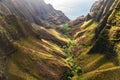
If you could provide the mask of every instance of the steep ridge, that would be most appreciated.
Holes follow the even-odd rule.
[[[86,80],[119,80],[120,78],[119,76],[120,72],[120,60],[119,56],[120,52],[120,36],[119,32],[120,26],[119,16],[120,18],[119,12],[120,14],[120,1],[118,0],[110,0],[110,2],[106,0],[100,0],[94,3],[92,7],[92,13],[94,13],[94,16],[90,16],[92,17],[83,23],[83,24],[76,28],[72,31],[71,32],[74,37],[74,38],[78,45],[74,48],[74,62],[82,68],[83,72],[83,79]],[[76,80],[80,78],[82,76],[77,75],[73,77],[73,80]],[[98,13],[98,15],[95,15],[95,13]],[[99,7],[99,11],[98,9],[97,7]],[[89,15],[91,13],[90,11]],[[100,17],[97,16],[99,15]],[[102,6],[102,10],[101,8]],[[108,8],[109,6],[109,10]]]
[[[1,16],[0,17],[0,80],[61,80],[62,77],[64,73],[70,69],[69,65],[67,65],[65,59],[66,59],[66,55],[62,50],[62,46],[67,44],[68,42],[68,40],[66,39],[59,33],[55,30],[53,29],[46,29],[38,25],[31,23],[33,24],[31,24],[23,19],[15,16],[16,15],[3,15]]]
[[[103,17],[106,16],[112,9],[114,9],[115,5],[112,5],[115,0],[110,0],[108,1],[108,0],[97,0],[97,1],[95,1],[95,3],[92,5],[92,7],[91,7],[90,11],[87,16],[81,16],[74,20],[76,20],[70,21],[69,26],[71,26],[73,27],[77,25],[80,25],[80,22],[82,24],[86,20],[94,19],[96,22],[100,22],[102,16]],[[111,6],[112,6],[112,7]],[[111,7],[111,8],[110,8]]]
[[[110,1],[106,0],[97,0],[92,6],[89,13],[87,13],[89,14],[83,17],[81,17],[75,20],[70,22],[69,25],[70,26],[75,27],[76,26],[82,26],[80,25],[84,23],[84,22],[92,19],[97,22],[100,22],[100,24],[99,26],[103,26],[104,27],[106,23],[107,20],[106,20],[111,13],[114,8],[115,8],[117,1],[115,3],[113,2],[116,0],[108,0]],[[71,31],[74,31],[69,33],[73,36],[75,33],[76,32],[80,30],[79,28],[74,28],[76,29],[72,28],[74,29]],[[100,30],[99,32],[99,29],[98,30],[95,32],[99,34]],[[103,29],[101,28],[100,28],[101,31]],[[102,23],[104,22],[104,24],[101,24]],[[87,24],[89,25],[92,23]],[[103,18],[105,19],[100,19]],[[114,6],[113,4],[114,3]]]
[[[2,13],[7,14],[14,14],[27,20],[31,22],[33,22],[42,26],[47,27],[51,26],[52,24],[57,25],[65,23],[69,21],[69,20],[61,11],[57,10],[55,10],[51,4],[47,4],[43,1],[45,0],[34,0],[36,1],[30,0],[21,0],[23,1],[19,0],[1,0],[0,3],[0,9]]]
[[[109,1],[108,0],[99,0],[95,2],[90,10],[89,14],[88,14],[88,16],[91,16],[91,18],[95,19],[95,21],[98,21],[99,23],[100,19],[101,19],[101,17],[105,16],[106,14],[108,14],[109,11],[110,11],[111,9],[114,9],[115,6],[112,6],[115,0],[109,0]],[[112,6],[112,7],[111,6]],[[111,7],[111,8],[110,8]]]

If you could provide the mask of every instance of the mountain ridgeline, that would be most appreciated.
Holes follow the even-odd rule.
[[[45,26],[48,26],[49,28],[50,24],[52,25],[53,24],[57,25],[65,23],[69,21],[69,20],[64,14],[64,13],[58,10],[55,10],[51,4],[47,4],[42,0],[21,0],[23,1],[19,0],[1,0],[0,3],[0,9],[2,13],[3,11],[3,13],[8,15],[11,14],[15,14],[15,15],[25,19],[31,22],[33,22],[39,25],[47,27]],[[49,26],[48,24],[49,22]]]
[[[42,0],[0,0],[0,80],[120,80],[120,23],[120,0],[99,0],[94,3],[89,12],[87,16],[82,16],[73,21],[71,21],[65,16],[63,12],[54,9],[51,4],[47,4]],[[64,24],[62,28],[66,31],[65,29],[69,28],[70,30],[64,34],[58,30],[57,26],[63,24]]]

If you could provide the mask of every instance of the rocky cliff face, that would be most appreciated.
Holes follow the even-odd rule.
[[[37,24],[41,25],[45,27],[45,26],[49,26],[48,23],[54,24],[57,25],[65,23],[69,21],[69,20],[61,11],[57,10],[54,9],[51,4],[47,4],[42,0],[21,0],[23,1],[19,0],[1,0],[0,3],[0,8],[1,12],[3,12],[5,14],[14,14],[27,20],[31,22],[33,22]]]
[[[111,10],[113,10],[116,4],[117,3],[114,3],[115,1],[118,2],[115,0],[108,0],[110,1],[106,0],[99,0],[95,1],[95,2],[92,6],[89,13],[87,13],[89,14],[85,16],[81,16],[76,19],[76,20],[70,22],[69,25],[71,26],[75,26],[81,23],[81,24],[86,20],[88,20],[93,19],[98,22],[102,19],[100,18],[103,17],[109,14]],[[113,6],[113,2],[114,4]],[[112,7],[111,8],[111,6],[112,6]]]
[[[98,21],[98,22],[100,21],[101,17],[105,16],[109,11],[112,10],[115,6],[112,6],[115,0],[109,0],[109,1],[108,0],[99,0],[95,2],[90,10],[89,14],[88,14],[88,16],[91,16],[91,18],[94,18],[96,21]],[[112,6],[112,7],[111,7]]]
[[[94,19],[94,20],[98,22],[102,19],[100,18],[103,17],[109,14],[110,11],[114,9],[114,8],[116,4],[116,3],[113,2],[117,1],[116,2],[118,1],[114,0],[108,0],[110,1],[106,0],[97,0],[92,6],[89,13],[87,14],[89,15],[82,17],[84,16],[81,16],[75,20],[70,22],[69,25],[72,26],[76,26],[76,24],[78,24],[82,23],[86,20]],[[115,4],[114,6],[113,3]],[[112,7],[111,8],[111,6],[112,6]]]

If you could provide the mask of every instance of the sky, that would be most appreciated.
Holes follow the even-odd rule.
[[[65,13],[65,15],[71,19],[75,19],[80,16],[82,15],[86,15],[89,11],[92,5],[96,0],[45,0],[46,3],[48,3],[52,4],[55,9],[60,10]]]

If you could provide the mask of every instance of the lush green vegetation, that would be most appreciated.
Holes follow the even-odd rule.
[[[64,24],[59,26],[59,30],[64,34],[68,35],[68,34],[71,30],[72,29],[68,24]]]
[[[3,16],[3,12],[1,10],[0,12],[0,16]]]
[[[67,63],[71,68],[71,70],[70,70],[64,74],[63,79],[64,80],[72,80],[72,79],[75,75],[80,76],[82,76],[82,72],[83,73],[81,68],[79,68],[81,67],[77,65],[74,61],[74,54],[72,50],[71,49],[76,46],[78,45],[73,41],[70,41],[69,44],[68,44],[65,46],[63,46],[63,50],[67,55],[66,61]],[[81,80],[81,77],[78,79]]]

